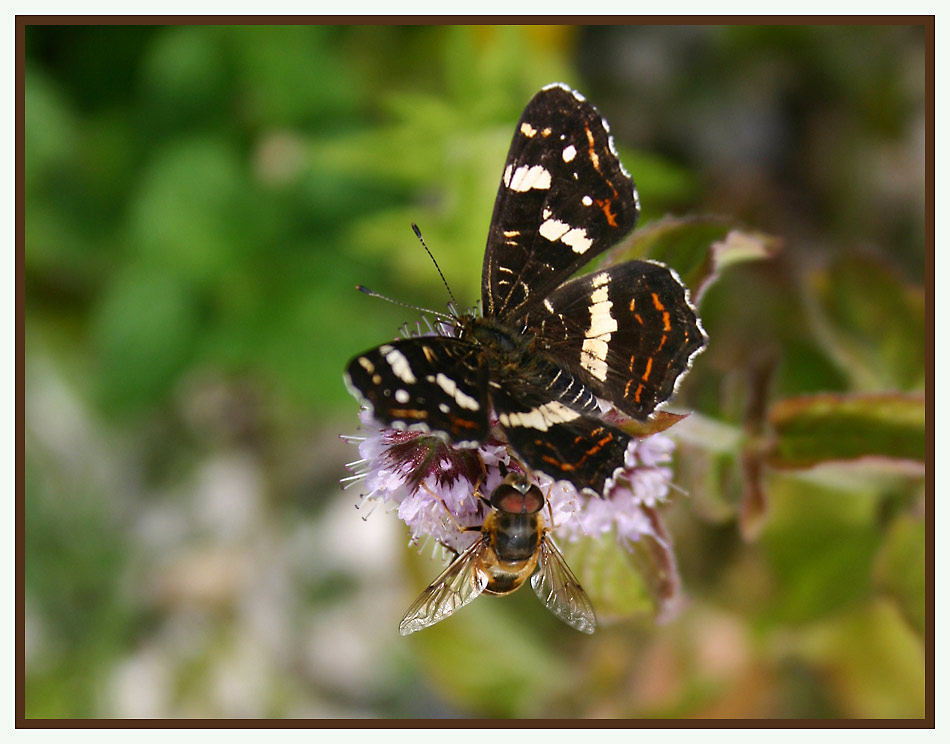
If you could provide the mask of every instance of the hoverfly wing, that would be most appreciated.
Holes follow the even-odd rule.
[[[448,617],[480,595],[488,584],[489,576],[478,568],[481,556],[487,545],[486,539],[481,535],[476,542],[452,561],[449,565],[423,592],[413,603],[406,613],[399,626],[400,634],[405,636],[433,625]]]
[[[596,626],[596,616],[590,600],[569,567],[550,535],[545,534],[541,542],[538,569],[531,578],[531,586],[539,598],[552,613],[565,623],[584,633],[592,634]]]

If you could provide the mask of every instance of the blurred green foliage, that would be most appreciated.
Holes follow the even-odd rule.
[[[922,27],[591,27],[33,26],[26,30],[25,89],[26,499],[27,717],[164,716],[918,717],[924,715],[925,562],[924,415],[927,310],[924,295],[924,37]],[[664,511],[689,604],[677,620],[657,627],[643,578],[598,542],[568,546],[571,561],[604,617],[623,618],[586,639],[559,625],[529,593],[479,601],[443,624],[404,641],[394,633],[400,611],[434,573],[432,564],[402,563],[404,536],[392,514],[356,519],[352,490],[338,497],[335,484],[352,452],[335,435],[356,430],[355,408],[340,375],[352,354],[392,337],[413,313],[354,292],[357,282],[407,302],[441,309],[447,295],[408,226],[418,222],[460,302],[474,303],[488,222],[513,124],[533,92],[555,79],[576,86],[605,113],[643,202],[643,230],[618,250],[668,260],[696,290],[705,277],[700,310],[712,342],[683,385],[677,404],[697,412],[670,430],[679,439],[676,482],[687,492]]]

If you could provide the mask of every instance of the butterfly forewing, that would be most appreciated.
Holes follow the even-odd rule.
[[[571,570],[551,537],[547,534],[542,542],[538,571],[531,577],[531,585],[536,594],[549,610],[564,622],[578,630],[590,634],[596,629],[596,618],[592,603]]]
[[[482,278],[482,307],[486,316],[515,317],[544,300],[548,293],[583,265],[616,242],[634,227],[639,209],[634,183],[619,163],[606,124],[596,109],[578,94],[562,86],[554,85],[542,89],[527,105],[520,120],[506,160],[489,231]]]
[[[415,601],[406,613],[399,626],[401,635],[407,635],[432,625],[446,618],[472,601],[483,592],[489,581],[489,576],[478,568],[481,558],[481,553],[487,549],[487,543],[484,537],[480,537],[472,546],[458,556]]]
[[[454,338],[434,337],[404,339],[380,346],[354,358],[349,364],[345,374],[348,386],[365,403],[372,407],[375,418],[394,428],[416,430],[444,434],[451,441],[464,444],[483,442],[489,431],[485,375],[476,347]]]
[[[690,303],[687,291],[669,268],[651,262],[631,261],[574,279],[558,287],[542,305],[531,312],[525,322],[527,329],[536,333],[547,352],[560,360],[600,397],[610,402],[619,410],[638,419],[646,418],[658,404],[671,396],[678,378],[688,369],[691,357],[705,346],[706,336]]]

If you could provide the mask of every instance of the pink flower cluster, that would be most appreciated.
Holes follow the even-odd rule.
[[[360,459],[347,465],[355,474],[343,480],[350,484],[363,482],[364,496],[359,507],[389,505],[409,527],[412,544],[423,544],[430,538],[458,552],[474,542],[476,532],[462,532],[460,528],[481,526],[487,509],[475,491],[486,497],[502,482],[505,470],[523,470],[503,441],[490,439],[477,448],[456,448],[434,435],[392,429],[378,424],[366,409],[360,415],[364,436],[346,438],[359,443]],[[655,434],[646,438],[632,441],[626,453],[625,466],[609,484],[604,499],[581,494],[567,481],[555,482],[543,473],[530,474],[547,498],[554,535],[573,541],[584,536],[599,537],[614,530],[619,543],[627,546],[645,536],[661,539],[647,512],[667,498],[672,473],[669,467],[675,443],[666,436]]]

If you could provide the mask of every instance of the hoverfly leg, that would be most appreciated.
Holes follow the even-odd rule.
[[[550,522],[550,528],[546,528],[549,530],[553,530],[556,527],[554,518],[553,511],[551,504],[550,496],[554,485],[553,480],[549,487],[547,493],[545,497],[545,502],[549,516]]]
[[[464,526],[460,524],[455,516],[442,497],[435,493],[422,482],[419,486],[427,491],[431,496],[441,504],[450,520],[455,526],[457,530],[461,533],[476,531],[480,531],[482,526]],[[458,552],[451,548],[440,542],[443,546],[447,548],[458,556]],[[476,485],[476,494],[478,487]]]

